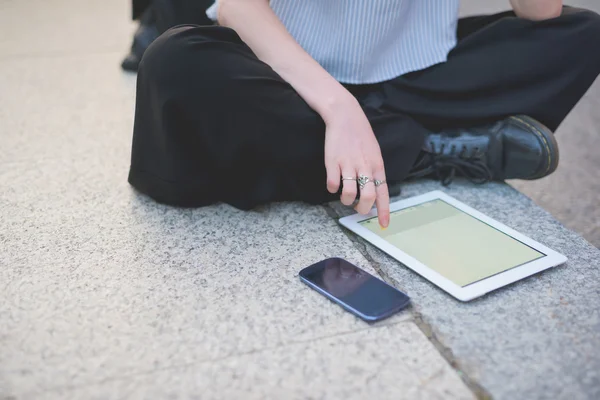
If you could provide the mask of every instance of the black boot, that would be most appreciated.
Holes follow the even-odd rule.
[[[126,56],[121,65],[124,70],[133,72],[137,72],[140,62],[145,51],[148,47],[159,35],[159,31],[157,28],[153,7],[148,7],[143,13],[139,19],[140,24],[134,35],[133,42],[130,53]]]
[[[449,185],[455,176],[462,176],[476,183],[483,183],[493,180],[518,179],[532,180],[541,178],[554,172],[558,165],[559,157],[558,145],[552,132],[538,121],[526,116],[514,116],[490,125],[476,128],[464,129],[429,135],[424,146],[424,152],[409,174],[409,178],[432,177],[439,179],[445,185]]]

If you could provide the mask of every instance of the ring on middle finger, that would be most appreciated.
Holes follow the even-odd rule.
[[[367,183],[372,182],[373,182],[370,178],[364,175],[359,175],[357,181],[361,190],[363,190]]]

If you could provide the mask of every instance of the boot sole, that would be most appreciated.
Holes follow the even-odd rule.
[[[538,172],[530,177],[519,178],[519,179],[530,180],[539,179],[551,174],[557,169],[559,161],[559,151],[558,144],[553,133],[549,129],[539,122],[532,118],[524,115],[508,117],[514,122],[535,134],[545,152],[543,160],[544,160]]]

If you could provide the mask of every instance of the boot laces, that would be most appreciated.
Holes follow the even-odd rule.
[[[473,183],[478,184],[483,184],[492,180],[492,173],[487,165],[482,158],[478,148],[473,149],[470,153],[466,146],[462,146],[461,150],[457,155],[456,150],[456,146],[452,145],[450,154],[444,154],[445,144],[441,144],[440,149],[429,154],[418,163],[414,171],[408,176],[411,178],[417,178],[434,175],[445,186],[449,186],[453,181],[456,176],[461,176]],[[431,149],[434,149],[434,143],[431,143]]]

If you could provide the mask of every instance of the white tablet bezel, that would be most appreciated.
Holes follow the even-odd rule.
[[[360,225],[360,222],[377,216],[377,210],[373,209],[368,215],[357,214],[341,218],[340,224],[363,238],[461,301],[468,301],[483,295],[489,292],[544,270],[557,266],[566,262],[567,258],[563,255],[535,241],[474,209],[440,191],[433,191],[425,194],[394,202],[390,204],[390,211],[392,212],[438,199],[442,200],[481,221],[546,255],[530,262],[463,287],[459,286],[384,240],[368,229]]]

